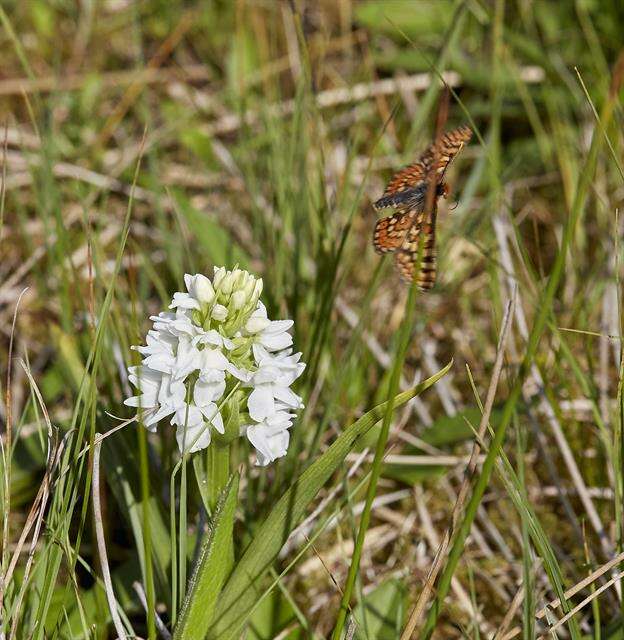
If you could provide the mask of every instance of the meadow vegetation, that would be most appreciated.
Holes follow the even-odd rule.
[[[0,638],[207,638],[289,639],[523,638],[624,639],[624,441],[621,287],[624,184],[622,4],[619,0],[211,0],[204,2],[176,0],[4,0],[0,5],[0,382],[1,469]],[[231,444],[228,473],[217,478],[214,448],[180,457],[174,431],[165,420],[155,435],[140,427],[123,401],[132,394],[126,367],[140,361],[130,345],[143,344],[151,316],[166,308],[186,273],[212,275],[214,266],[241,267],[264,280],[262,298],[272,319],[294,319],[294,344],[308,366],[293,387],[305,403],[291,430],[289,454],[266,467],[255,467],[253,449],[242,437]],[[438,281],[430,293],[401,283],[389,259],[376,255],[370,241],[377,216],[372,207],[394,170],[415,159],[433,138],[444,99],[448,100],[446,130],[467,123],[475,136],[446,174],[451,190],[437,214]]]

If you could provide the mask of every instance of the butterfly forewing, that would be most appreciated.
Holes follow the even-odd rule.
[[[434,150],[437,145],[437,156],[435,169],[438,176],[442,176],[450,163],[472,137],[472,130],[466,125],[445,134],[437,143],[430,148],[432,155],[432,161],[435,154]]]
[[[415,189],[425,184],[425,179],[427,172],[427,167],[421,159],[413,164],[406,167],[394,175],[387,186],[382,197],[373,205],[378,209],[394,205],[392,200],[407,190]]]
[[[445,134],[440,140],[429,146],[416,162],[402,169],[393,176],[387,186],[382,197],[374,205],[377,209],[389,206],[395,206],[395,201],[400,199],[402,193],[411,190],[421,191],[426,188],[428,179],[434,169],[438,178],[443,175],[448,165],[470,139],[472,135],[471,129],[466,125]]]

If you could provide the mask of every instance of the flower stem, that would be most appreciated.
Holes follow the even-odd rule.
[[[228,482],[230,474],[230,444],[222,445],[214,441],[207,449],[208,496],[210,515],[214,515],[218,500],[221,493]],[[227,564],[226,575],[228,575],[234,564],[234,553],[233,540],[230,536],[226,549],[221,550],[227,558]]]
[[[208,486],[209,508],[211,513],[213,513],[217,503],[220,494],[223,488],[227,483],[230,473],[230,445],[222,445],[215,442],[207,448]]]
[[[153,568],[151,528],[150,528],[148,507],[150,496],[149,474],[147,444],[147,431],[142,428],[137,431],[138,438],[141,487],[142,515],[143,550],[144,558],[144,576],[146,588],[147,610],[147,627],[149,640],[154,640],[156,637],[156,631],[154,615],[155,606],[155,598]]]

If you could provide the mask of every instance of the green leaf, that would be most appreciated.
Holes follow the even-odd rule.
[[[423,432],[421,440],[435,447],[445,447],[465,441],[474,439],[474,432],[470,425],[476,430],[482,414],[477,407],[472,407],[451,416],[442,416]],[[443,465],[403,464],[386,463],[383,468],[384,477],[391,478],[412,486],[430,478],[440,476],[448,471],[448,467]],[[404,450],[405,455],[424,455],[423,451],[417,447],[407,446]],[[493,409],[490,422],[494,427],[498,424],[500,417],[500,409]]]
[[[248,640],[271,640],[280,635],[287,626],[297,626],[292,624],[296,619],[292,608],[290,604],[279,590],[273,590],[269,596],[265,597],[262,601],[255,609],[250,617],[247,633]],[[288,634],[288,638],[300,637],[302,632],[300,628],[292,630],[298,632],[295,634]]]
[[[39,1],[31,3],[30,8],[30,12],[36,31],[45,38],[53,37],[55,30],[55,12],[48,2]]]
[[[239,479],[238,474],[233,474],[220,496],[210,528],[204,538],[197,563],[189,584],[188,592],[182,608],[179,621],[175,629],[174,640],[196,639],[205,637],[213,617],[216,602],[230,567],[231,554],[228,548],[232,543],[232,535],[237,499]]]
[[[201,131],[200,127],[188,127],[180,132],[180,142],[207,164],[214,163],[214,156],[212,148],[211,138]]]
[[[426,480],[442,476],[449,468],[442,465],[427,465],[395,464],[385,464],[382,469],[382,474],[384,478],[392,479],[410,486],[419,484]]]
[[[354,637],[358,640],[363,640],[367,638],[374,638],[378,640],[394,640],[400,636],[406,610],[407,590],[399,579],[390,579],[379,586],[365,599],[364,606],[360,603],[356,608],[354,613],[358,628]]]
[[[396,25],[409,36],[413,38],[425,38],[443,35],[449,27],[453,16],[453,4],[448,0],[427,0],[421,1],[416,9],[413,3],[406,2],[402,0],[370,0],[367,2],[359,4],[355,7],[355,15],[358,22],[377,33],[381,32],[399,37],[401,37]]]
[[[235,568],[227,583],[219,600],[219,616],[211,630],[209,638],[221,640],[239,637],[241,628],[245,623],[257,600],[263,594],[262,579],[292,531],[304,514],[307,507],[330,477],[343,462],[360,437],[378,422],[384,414],[386,403],[382,403],[372,409],[345,430],[336,440],[295,482],[283,495],[258,529],[255,536]],[[395,407],[401,406],[431,386],[447,373],[452,365],[452,361],[439,372],[413,388],[396,396],[394,400]]]
[[[475,431],[478,427],[481,417],[481,413],[478,407],[470,407],[451,416],[445,415],[434,421],[434,423],[423,432],[421,439],[428,444],[438,448],[457,444],[464,441],[474,439],[474,432],[469,425],[472,425]],[[501,412],[500,408],[495,408],[492,412],[490,418],[490,423],[494,426],[498,424]]]

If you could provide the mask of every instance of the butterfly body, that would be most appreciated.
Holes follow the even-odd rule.
[[[435,228],[438,197],[445,197],[448,191],[444,178],[447,167],[472,136],[471,129],[465,126],[447,133],[427,148],[417,162],[402,169],[393,176],[381,197],[373,205],[376,210],[391,207],[397,209],[392,215],[378,220],[374,231],[373,244],[378,253],[394,253],[397,270],[404,280],[411,283],[415,275],[419,287],[426,290],[434,287],[436,275]],[[427,208],[428,189],[435,188],[432,204]]]
[[[420,184],[415,187],[402,190],[395,193],[384,196],[376,201],[373,206],[377,210],[390,207],[398,208],[419,209],[424,208],[428,187],[426,184]],[[448,190],[448,185],[444,182],[439,182],[436,187],[436,197],[446,196]]]

